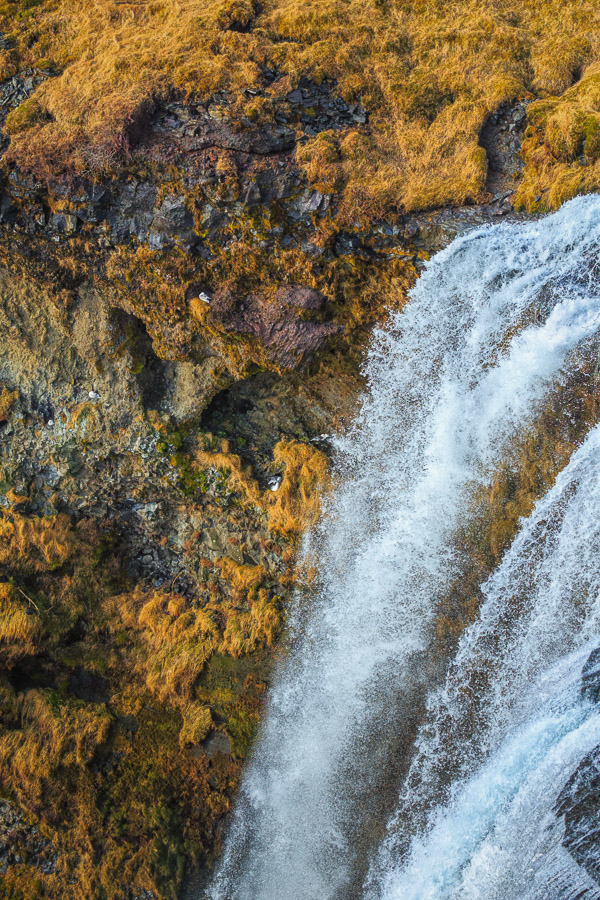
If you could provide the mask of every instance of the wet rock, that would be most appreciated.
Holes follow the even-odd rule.
[[[600,745],[583,759],[557,798],[555,811],[558,816],[564,816],[565,830],[562,843],[576,861],[587,873],[590,877],[600,884],[600,842],[598,838],[598,823],[600,819]]]
[[[527,100],[520,100],[514,103],[505,102],[492,114],[486,120],[480,134],[480,144],[486,151],[488,159],[488,175],[486,187],[490,194],[495,195],[491,202],[502,201],[512,193],[524,168],[524,163],[520,156],[520,145],[526,122]]]
[[[600,842],[598,838],[598,823],[600,819],[600,745],[585,756],[563,788],[556,801],[555,811],[558,816],[564,816],[565,828],[563,845],[571,854],[576,861],[600,885]],[[583,699],[596,704],[600,701],[600,647],[592,651],[582,669],[581,682],[581,695]]]
[[[600,647],[593,651],[588,658],[582,670],[581,693],[583,698],[594,703],[600,703]]]
[[[231,746],[229,737],[223,732],[219,731],[215,731],[201,744],[202,752],[211,759],[220,754],[231,755]]]

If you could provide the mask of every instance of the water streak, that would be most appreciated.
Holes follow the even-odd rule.
[[[413,761],[389,835],[371,874],[368,895],[392,900],[538,898],[600,897],[600,888],[563,848],[564,824],[555,809],[558,795],[584,757],[600,745],[600,718],[597,707],[581,694],[581,673],[590,652],[600,645],[600,430],[597,425],[523,525],[505,558],[483,588],[484,600],[477,622],[465,632],[443,688],[430,699],[428,722],[422,727]]]

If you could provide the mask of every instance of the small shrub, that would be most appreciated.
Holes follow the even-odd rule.
[[[32,128],[35,125],[42,123],[47,117],[47,115],[36,98],[32,97],[23,102],[15,109],[10,112],[6,120],[6,129],[11,134],[17,134]]]

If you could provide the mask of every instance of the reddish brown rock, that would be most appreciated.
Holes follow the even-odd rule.
[[[340,332],[342,327],[333,323],[320,321],[307,317],[307,313],[323,318],[325,299],[320,293],[310,288],[298,285],[284,285],[273,296],[268,297],[261,293],[253,293],[240,300],[227,288],[216,292],[210,301],[208,315],[215,324],[228,331],[251,335],[257,339],[265,350],[270,361],[285,369],[291,369],[298,366],[323,345],[329,337]]]

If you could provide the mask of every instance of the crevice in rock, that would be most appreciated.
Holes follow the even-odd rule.
[[[488,169],[486,189],[494,202],[503,202],[512,194],[523,171],[524,164],[520,156],[520,146],[526,122],[526,111],[529,100],[519,100],[513,103],[502,103],[495,112],[491,113],[486,119],[479,136],[479,145],[485,149],[488,160]]]
[[[135,375],[145,409],[161,409],[165,403],[172,388],[172,363],[159,358],[154,350],[152,340],[143,321],[134,315],[116,308],[111,315],[113,325],[123,336],[123,342],[117,352],[124,351],[129,352],[131,373]]]

